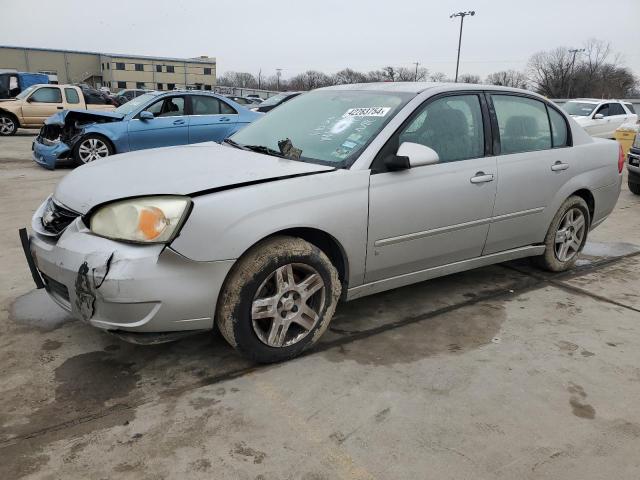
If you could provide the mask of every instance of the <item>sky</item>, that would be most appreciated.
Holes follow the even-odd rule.
[[[364,71],[379,69],[387,65],[415,68],[414,61],[431,71],[454,76],[460,19],[449,19],[451,12],[474,10],[477,14],[464,20],[460,72],[485,76],[491,72],[507,69],[523,69],[532,53],[560,46],[578,48],[591,37],[610,42],[613,51],[621,54],[625,65],[640,77],[640,0],[313,0],[286,1],[282,0],[184,1],[149,0],[94,2],[83,0],[0,0],[0,45],[24,46],[186,58],[207,55],[217,58],[219,76],[227,71],[247,71],[270,76],[280,67],[285,79],[312,68],[331,73],[347,67]]]

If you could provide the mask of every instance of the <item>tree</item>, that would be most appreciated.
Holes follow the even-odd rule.
[[[346,68],[336,73],[333,77],[333,83],[338,85],[343,84],[363,83],[367,81],[367,77],[365,74],[356,71],[349,68]]]
[[[424,68],[417,68],[417,72],[415,68],[399,67],[395,70],[396,77],[396,81],[406,82],[417,81],[424,81],[427,77],[428,73],[428,69]]]
[[[448,78],[447,77],[443,72],[435,72],[429,76],[430,80],[434,82],[449,82],[452,80]]]
[[[459,83],[477,84],[481,83],[481,79],[479,75],[469,74],[462,74],[464,75],[459,75],[458,79]]]
[[[309,90],[326,86],[333,85],[332,78],[325,73],[313,70],[308,71],[300,74],[292,78],[287,82],[290,89],[297,90]]]
[[[518,88],[526,89],[528,85],[528,79],[525,73],[514,70],[505,70],[503,71],[499,71],[488,75],[485,81],[488,84]]]
[[[226,73],[217,79],[217,84],[223,86],[227,86],[243,88],[257,88],[258,82],[256,78],[253,74],[246,72],[237,72],[231,71]]]

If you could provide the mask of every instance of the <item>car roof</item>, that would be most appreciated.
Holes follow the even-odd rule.
[[[529,94],[533,94],[533,92],[515,88],[492,85],[445,82],[376,82],[372,83],[363,83],[340,85],[331,86],[318,89],[319,90],[352,90],[375,91],[388,92],[411,93],[418,94],[430,89],[445,89],[449,91],[464,90],[485,90],[515,92],[525,92]]]
[[[572,99],[567,101],[570,102],[578,102],[585,103],[598,104],[608,102],[612,102],[629,103],[627,102],[621,102],[620,100],[616,99],[602,99],[584,98],[581,98],[577,99]]]

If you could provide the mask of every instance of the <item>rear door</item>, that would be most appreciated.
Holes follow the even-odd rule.
[[[211,95],[188,95],[191,104],[189,130],[189,143],[194,143],[211,141],[220,142],[226,138],[233,130],[238,120],[238,113],[227,103]]]
[[[577,167],[569,146],[568,127],[566,120],[556,109],[535,98],[516,94],[492,93],[488,96],[497,143],[496,147],[498,176],[496,201],[485,249],[483,254],[489,254],[542,242],[547,231],[545,209],[559,190],[571,177]]]
[[[45,119],[57,112],[63,110],[65,105],[60,87],[54,86],[47,86],[36,89],[26,100],[22,108],[24,123],[31,126],[39,126],[43,124]]]
[[[609,128],[608,133],[612,134],[609,138],[613,138],[615,131],[631,117],[627,113],[620,102],[613,102],[609,104]]]
[[[188,143],[189,135],[188,129],[189,125],[189,118],[186,114],[186,101],[183,95],[165,96],[153,103],[145,109],[153,114],[154,118],[150,120],[141,120],[138,113],[128,124],[130,149],[135,150],[177,145],[184,145]]]
[[[488,113],[482,107],[484,96],[477,92],[442,96],[427,100],[383,148],[374,163],[370,183],[370,194],[368,244],[365,279],[367,283],[480,256],[484,246],[493,209],[496,191],[496,159],[490,155]],[[419,143],[434,149],[439,155],[440,163],[396,171],[385,171],[383,158],[394,153],[403,142]]]

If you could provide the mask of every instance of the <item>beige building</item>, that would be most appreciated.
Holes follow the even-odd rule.
[[[0,70],[4,69],[31,72],[48,73],[52,81],[59,83],[86,83],[96,87],[107,86],[114,92],[126,88],[140,88],[157,90],[188,89],[212,90],[216,83],[216,58],[204,56],[188,59],[128,55],[6,46],[0,46]]]

